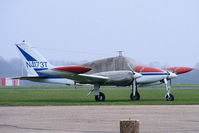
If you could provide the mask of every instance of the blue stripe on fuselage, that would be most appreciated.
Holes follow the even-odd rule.
[[[42,77],[54,79],[61,78],[59,77],[53,76],[46,74],[44,74],[37,71],[49,69],[47,68],[34,68],[34,69],[37,73],[39,77]]]
[[[166,73],[140,73],[143,75],[147,76],[160,75],[169,75]]]

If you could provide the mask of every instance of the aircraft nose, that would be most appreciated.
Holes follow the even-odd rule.
[[[136,79],[142,77],[142,74],[135,72],[134,73],[134,78]]]
[[[193,68],[187,67],[180,67],[176,70],[176,74],[180,74],[188,72],[193,70]]]
[[[171,79],[176,78],[178,75],[172,72],[169,72],[169,74],[168,78]]]

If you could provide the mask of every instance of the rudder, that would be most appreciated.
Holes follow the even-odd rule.
[[[42,74],[37,71],[42,70],[48,69],[53,67],[52,66],[52,65],[34,48],[23,41],[22,43],[17,43],[16,46],[21,54],[22,55],[22,59],[25,67],[27,71],[28,76],[43,76]]]

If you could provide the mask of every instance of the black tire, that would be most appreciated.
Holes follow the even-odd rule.
[[[165,98],[166,98],[166,101],[174,101],[174,96],[171,94],[168,95],[168,93]]]
[[[96,102],[101,102],[105,101],[105,94],[101,92],[100,91],[98,96],[97,94],[95,97]]]
[[[133,101],[137,101],[140,100],[140,94],[137,92],[136,92],[134,97],[133,93],[133,91],[130,95],[130,99]]]

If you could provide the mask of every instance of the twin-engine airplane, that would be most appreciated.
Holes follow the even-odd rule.
[[[186,67],[177,67],[167,68],[162,70],[155,68],[137,65],[134,69],[129,63],[129,70],[122,70],[104,71],[90,74],[86,73],[93,69],[88,66],[79,65],[77,66],[69,66],[57,67],[52,65],[41,55],[32,47],[23,41],[24,42],[16,44],[16,45],[22,56],[25,67],[28,75],[25,77],[17,77],[13,79],[29,80],[36,82],[56,83],[67,84],[77,84],[75,83],[84,84],[91,84],[95,87],[90,91],[88,95],[92,93],[95,97],[95,101],[105,101],[105,94],[99,91],[101,85],[129,86],[132,85],[132,92],[130,95],[131,100],[140,100],[140,95],[138,91],[138,87],[136,86],[156,84],[160,84],[165,83],[167,92],[165,97],[167,101],[174,101],[174,96],[170,92],[171,88],[170,87],[171,84],[167,83],[172,79],[177,77],[177,74],[181,74],[193,70],[192,68]]]

